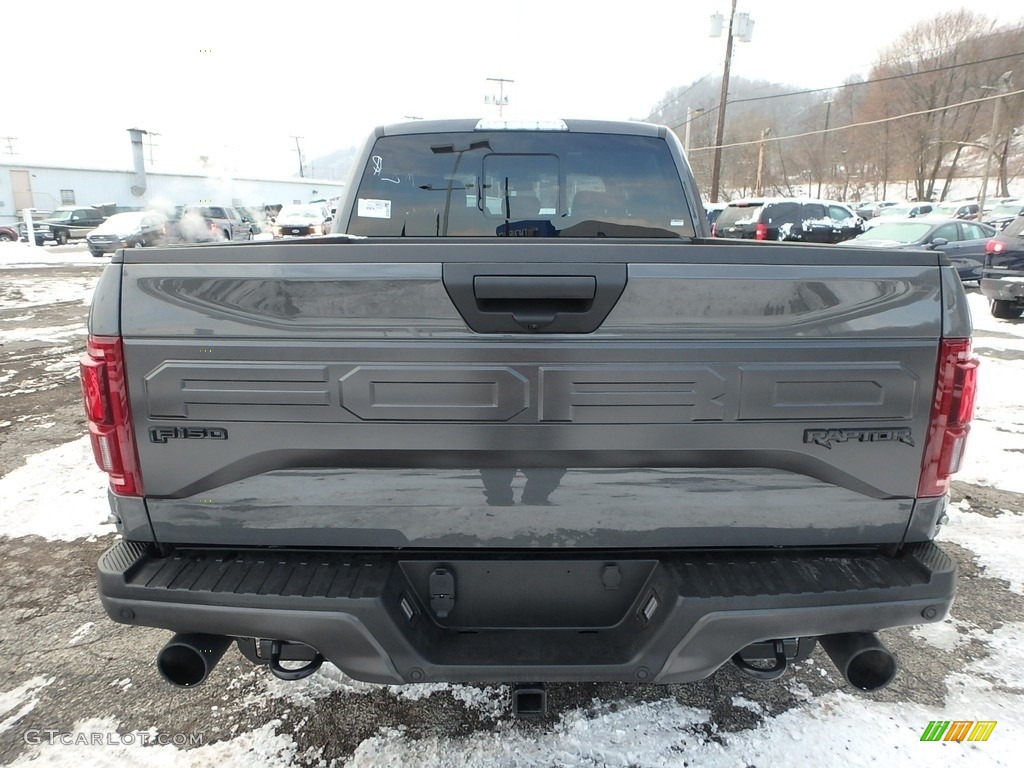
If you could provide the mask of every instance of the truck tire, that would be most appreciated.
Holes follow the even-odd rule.
[[[1000,319],[1017,319],[1021,317],[1023,309],[1018,305],[1013,302],[1006,300],[991,300],[990,305],[990,310],[993,317]]]
[[[63,230],[59,230],[56,235],[56,239],[59,245],[66,245],[69,239],[67,231]]]

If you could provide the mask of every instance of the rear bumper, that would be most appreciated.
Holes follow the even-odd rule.
[[[943,619],[953,602],[956,570],[953,561],[933,543],[910,544],[897,558],[887,557],[874,550],[812,551],[783,550],[655,554],[581,553],[575,558],[469,553],[382,554],[184,549],[163,557],[147,544],[120,541],[99,559],[98,574],[102,604],[113,621],[176,631],[286,640],[308,644],[355,679],[391,684],[415,682],[618,681],[683,683],[707,677],[743,647],[762,640],[876,630]],[[450,577],[432,578],[440,568]]]
[[[997,279],[983,277],[980,281],[980,290],[985,297],[992,300],[1024,301],[1024,275]]]

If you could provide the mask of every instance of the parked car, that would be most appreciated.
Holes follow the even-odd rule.
[[[875,216],[866,224],[868,228],[873,227],[885,220],[892,219],[914,218],[931,213],[935,204],[927,203],[903,203],[886,207],[877,212]]]
[[[0,242],[13,242],[18,240],[19,238],[17,231],[13,228],[5,225],[0,225]]]
[[[986,245],[996,232],[994,228],[983,223],[962,221],[958,219],[926,216],[912,219],[893,219],[883,216],[883,221],[862,234],[841,244],[853,247],[870,247],[892,249],[924,249],[941,251],[947,256],[956,269],[962,281],[980,280],[986,251]]]
[[[837,243],[851,238],[863,232],[865,222],[844,204],[830,201],[785,198],[781,199],[762,199],[734,201],[728,204],[718,217],[712,229],[713,236],[718,237],[763,240],[798,241],[821,243]]]
[[[978,202],[948,202],[936,204],[928,215],[934,215],[949,218],[954,218],[964,220],[978,220],[980,208]]]
[[[273,228],[273,234],[275,238],[290,236],[309,236],[329,234],[332,218],[327,206],[319,203],[306,205],[292,204],[284,205],[276,216]]]
[[[165,217],[156,211],[118,213],[112,216],[94,230],[88,234],[86,238],[90,252],[95,258],[107,253],[111,253],[121,248],[138,248],[165,244],[167,241]]]
[[[986,246],[986,255],[980,283],[980,289],[983,295],[989,299],[990,311],[994,317],[1002,319],[1017,319],[1024,313],[1024,214],[1018,216],[993,236]]]
[[[1024,201],[1020,200],[1016,200],[998,205],[986,213],[983,221],[999,230],[1004,228],[1018,216],[1024,214]]]
[[[253,232],[249,223],[244,220],[236,208],[229,206],[190,205],[185,207],[182,213],[180,224],[181,239],[189,243],[246,240],[253,240]]]

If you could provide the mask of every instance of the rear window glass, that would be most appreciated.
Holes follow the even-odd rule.
[[[764,213],[759,219],[764,223],[770,226],[778,226],[784,223],[798,223],[801,219],[801,206],[799,203],[787,202],[782,203],[774,203],[764,206]]]
[[[718,228],[740,225],[752,225],[756,222],[761,210],[761,203],[739,206],[733,205],[729,205],[722,211],[715,223]]]
[[[1019,237],[1024,236],[1024,215],[1019,215],[1003,229],[1003,234],[1010,236],[1014,236]]]
[[[697,234],[669,148],[663,141],[647,137],[573,133],[479,131],[474,133],[430,134],[382,137],[375,143],[369,164],[361,176],[352,213],[345,231],[353,235],[429,237],[443,236],[608,237],[691,237]]]
[[[217,207],[204,207],[192,206],[185,208],[184,213],[188,214],[201,216],[205,218],[215,218],[219,219],[228,218],[223,208]]]

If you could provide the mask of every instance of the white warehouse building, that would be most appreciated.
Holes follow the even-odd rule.
[[[198,175],[147,172],[142,161],[140,140],[135,151],[135,170],[113,170],[0,162],[0,224],[12,225],[20,219],[25,208],[51,211],[62,205],[112,205],[125,208],[150,208],[166,209],[196,203],[241,206],[259,209],[290,203],[304,203],[316,200],[329,200],[340,195],[344,182],[307,178],[275,179],[240,178],[214,174]]]

